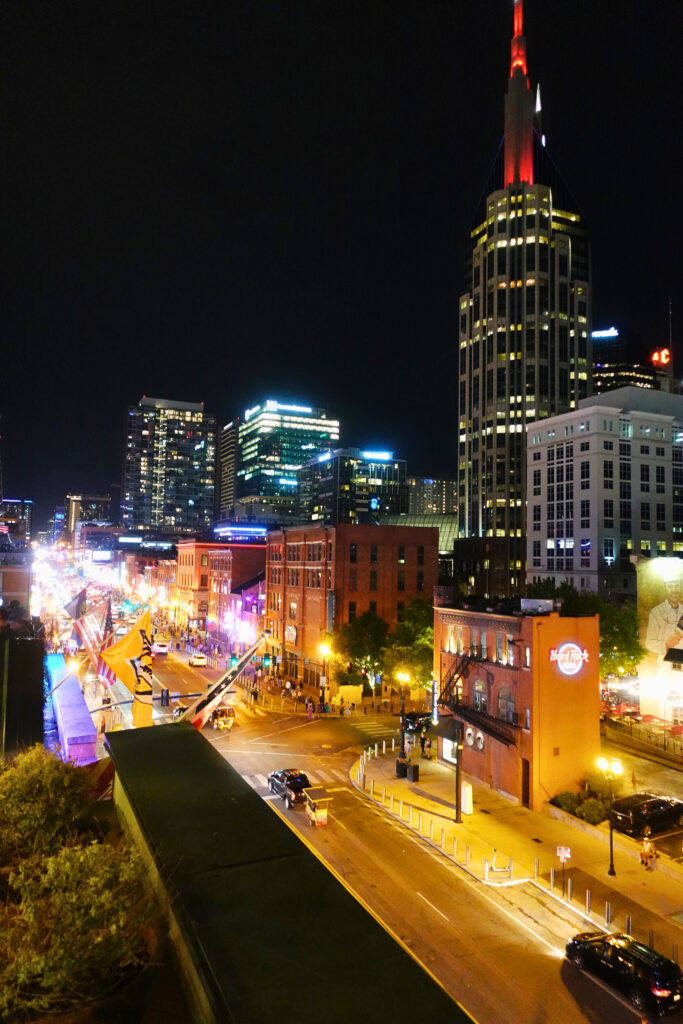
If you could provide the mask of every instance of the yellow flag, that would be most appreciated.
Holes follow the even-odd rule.
[[[135,693],[137,682],[137,676],[132,660],[141,658],[145,644],[142,636],[149,642],[151,626],[149,609],[142,614],[142,615],[129,632],[113,645],[101,652],[102,659],[132,693]]]

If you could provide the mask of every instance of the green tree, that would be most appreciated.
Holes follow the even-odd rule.
[[[38,745],[16,756],[13,763],[0,762],[0,864],[9,864],[38,850],[45,854],[54,853],[75,832],[88,834],[93,825],[92,804],[89,793],[92,784],[86,771],[72,764],[63,762]]]
[[[115,846],[93,843],[82,847],[65,847],[49,857],[37,853],[23,860],[10,877],[11,894],[17,899],[0,909],[0,1020],[23,1020],[28,1013],[57,1013],[106,995],[131,970],[147,960],[147,929],[154,912],[150,892],[143,887],[143,867],[137,851],[126,844]]]
[[[394,680],[397,672],[404,671],[410,675],[412,684],[427,688],[433,679],[433,651],[434,647],[433,608],[429,602],[421,599],[414,599],[406,607],[401,618],[390,635],[384,652],[383,663],[384,672]]]
[[[346,674],[346,664],[350,661],[357,674],[364,668],[369,674],[378,672],[382,663],[382,654],[389,629],[388,623],[372,611],[367,611],[342,626],[341,630],[331,633],[330,642],[338,674]]]

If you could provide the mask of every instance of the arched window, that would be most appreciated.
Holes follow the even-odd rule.
[[[509,687],[501,687],[498,694],[498,718],[511,723],[515,722],[515,711],[514,698]]]
[[[487,690],[486,685],[482,680],[477,680],[474,684],[472,691],[472,704],[473,708],[485,713],[487,712]]]

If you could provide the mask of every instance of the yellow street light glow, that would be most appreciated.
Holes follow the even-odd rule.
[[[410,677],[409,673],[405,672],[396,672],[396,678],[402,683],[407,683],[410,681]]]
[[[600,770],[605,773],[609,773],[613,776],[620,776],[623,772],[623,767],[620,761],[616,759],[610,762],[606,758],[602,757],[598,759],[597,764]]]
[[[319,646],[319,652],[322,658],[326,658],[330,655],[331,651],[330,646],[326,643],[321,643]]]

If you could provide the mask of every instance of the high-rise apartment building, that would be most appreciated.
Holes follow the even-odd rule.
[[[77,522],[111,522],[111,495],[96,495],[74,494],[66,494],[64,510],[65,514],[65,531],[69,537],[73,536]]]
[[[413,477],[407,479],[409,495],[409,515],[452,515],[457,514],[457,484],[455,480]]]
[[[243,518],[251,515],[283,522],[292,519],[296,512],[299,468],[310,459],[335,447],[339,439],[339,421],[328,417],[324,410],[269,399],[245,411],[242,419],[226,426],[221,434],[221,516]]]
[[[31,499],[3,498],[0,502],[0,521],[6,528],[15,545],[23,547],[30,542],[32,534],[32,521],[33,503]]]
[[[530,90],[522,22],[522,0],[515,0],[510,74],[505,104],[505,137],[472,229],[459,312],[459,392],[458,489],[460,537],[479,548],[486,539],[475,589],[490,596],[513,594],[524,583],[526,470],[525,424],[575,408],[589,392],[591,360],[590,322],[591,318],[589,253],[587,232],[576,206],[551,163],[540,130],[540,94]]]
[[[127,529],[168,533],[204,533],[210,528],[214,515],[216,446],[216,430],[215,417],[205,411],[204,404],[143,397],[138,404],[129,406],[121,504],[121,522]]]
[[[398,516],[408,513],[408,491],[405,460],[395,458],[391,451],[364,451],[358,448],[346,448],[322,453],[299,469],[298,512],[300,520],[326,523],[379,524],[388,515]]]

